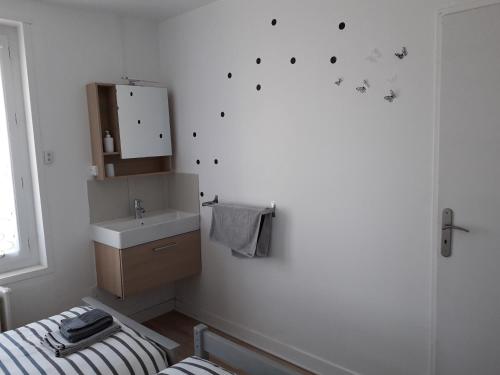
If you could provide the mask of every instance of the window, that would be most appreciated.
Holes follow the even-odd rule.
[[[40,255],[38,251],[36,229],[36,219],[30,163],[30,150],[28,138],[23,90],[23,77],[21,70],[21,50],[20,35],[17,27],[8,25],[0,25],[0,274],[40,264]]]

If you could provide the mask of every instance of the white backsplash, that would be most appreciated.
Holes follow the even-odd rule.
[[[92,223],[130,216],[133,214],[133,199],[141,199],[147,212],[169,208],[190,212],[199,213],[199,199],[198,176],[193,174],[174,174],[163,176],[140,176],[100,181],[91,180],[87,181],[90,221]]]

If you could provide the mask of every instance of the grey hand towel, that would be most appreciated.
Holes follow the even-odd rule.
[[[264,257],[268,256],[271,242],[272,224],[272,213],[266,213],[267,209],[228,204],[217,204],[212,207],[212,220],[210,232],[210,239],[232,249],[234,253],[248,257]]]
[[[70,342],[63,337],[60,331],[47,332],[41,341],[41,344],[52,352],[53,352],[56,357],[64,357],[84,349],[93,345],[94,344],[102,341],[116,332],[120,331],[121,327],[117,322],[113,322],[111,326],[93,335],[75,343]]]
[[[67,340],[71,342],[76,342],[93,335],[110,326],[113,322],[113,317],[109,314],[99,309],[94,309],[74,318],[61,320],[60,331],[62,336]]]

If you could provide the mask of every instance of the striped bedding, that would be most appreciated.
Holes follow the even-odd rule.
[[[64,358],[57,358],[39,342],[46,332],[57,330],[60,320],[77,316],[91,309],[91,307],[77,307],[53,317],[29,324],[20,328],[0,334],[0,374],[25,375],[47,374],[80,375],[94,374],[99,375],[120,375],[124,374],[137,375],[143,374],[147,375],[156,373],[168,366],[165,353],[153,343],[122,324],[122,329],[105,340],[79,352],[70,355]]]
[[[233,373],[229,372],[221,367],[209,361],[193,356],[186,359],[162,371],[160,374],[169,375],[234,375]]]

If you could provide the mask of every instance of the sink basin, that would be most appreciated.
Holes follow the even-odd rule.
[[[197,230],[200,228],[199,221],[199,214],[190,213],[173,210],[163,210],[165,211],[152,212],[147,214],[141,219],[137,219],[130,217],[92,224],[91,227],[91,236],[94,241],[116,248],[122,249],[153,241]]]

